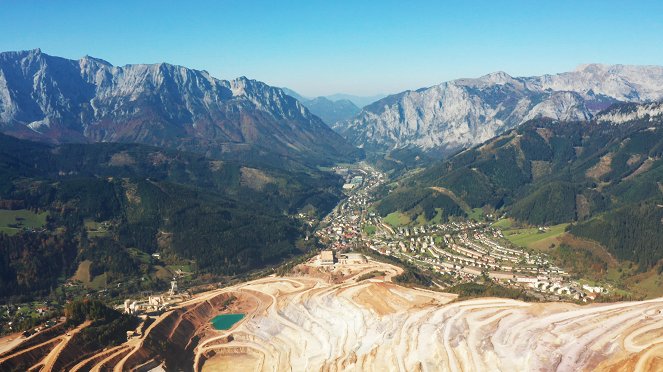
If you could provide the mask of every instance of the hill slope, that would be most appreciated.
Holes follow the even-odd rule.
[[[91,276],[105,274],[108,282],[136,276],[154,277],[153,268],[138,258],[158,251],[166,264],[189,259],[200,271],[230,275],[265,266],[299,252],[296,247],[306,228],[297,220],[288,216],[301,211],[323,215],[339,201],[341,179],[328,173],[316,172],[287,172],[277,169],[258,169],[227,161],[214,160],[200,155],[135,144],[70,144],[53,146],[21,140],[0,134],[0,208],[7,214],[19,209],[49,214],[43,228],[22,227],[22,221],[17,217],[12,236],[0,233],[0,293],[4,296],[41,293],[58,284],[58,278],[71,276],[81,261],[92,261]]]
[[[472,208],[484,207],[501,210],[517,220],[534,225],[550,225],[574,221],[578,223],[570,228],[574,234],[601,242],[620,258],[629,259],[649,268],[663,257],[663,207],[663,125],[662,104],[628,105],[617,106],[597,115],[596,120],[583,122],[562,122],[546,119],[534,120],[480,145],[462,152],[423,171],[400,180],[398,189],[388,195],[381,203],[380,213],[385,214],[398,210],[411,213],[421,210],[433,210],[439,205],[434,200],[435,193],[430,190],[440,188],[447,190]],[[422,195],[422,189],[431,197],[418,197],[414,205],[411,195]],[[450,209],[446,199],[444,207]]]

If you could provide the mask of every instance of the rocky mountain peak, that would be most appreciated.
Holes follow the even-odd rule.
[[[607,71],[609,69],[609,65],[602,64],[596,63],[590,63],[586,64],[581,64],[577,66],[574,70],[576,72],[595,73],[599,73]]]
[[[233,152],[258,151],[305,159],[341,159],[358,152],[292,97],[285,95],[281,90],[258,81],[242,77],[230,81],[216,79],[206,72],[166,63],[128,65],[119,67],[97,58],[86,56],[78,60],[69,60],[33,51],[0,53],[0,131],[19,137],[48,142],[133,142],[170,147],[213,154],[228,154]]]
[[[490,73],[483,76],[478,79],[482,80],[488,83],[497,84],[504,84],[512,81],[513,79],[510,75],[503,71],[499,71],[491,73]]]
[[[575,71],[551,75],[528,77],[513,77],[501,70],[475,79],[460,79],[413,91],[407,91],[387,97],[366,107],[352,119],[334,124],[334,128],[356,145],[381,150],[408,147],[416,147],[423,150],[443,153],[474,145],[531,119],[544,117],[568,121],[587,120],[616,102],[645,102],[663,100],[663,67],[618,65],[587,64],[579,66]]]

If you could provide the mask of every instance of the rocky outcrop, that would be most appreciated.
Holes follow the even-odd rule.
[[[295,99],[287,95],[281,90],[244,77],[229,81],[215,79],[207,72],[163,63],[146,65],[142,64],[119,67],[102,60],[86,56],[77,61],[47,55],[38,50],[0,53],[0,131],[19,137],[50,142],[134,142],[182,149],[219,155],[225,152],[263,152],[308,160],[326,157],[330,160],[354,157],[358,152]]]
[[[435,152],[449,152],[483,142],[506,130],[532,119],[542,117],[563,121],[587,120],[615,102],[645,102],[663,99],[663,67],[655,66],[592,65],[581,65],[576,71],[536,77],[512,77],[503,72],[492,73],[476,79],[460,79],[413,91],[408,91],[387,97],[365,107],[354,119],[336,123],[333,128],[357,145],[382,151],[395,148],[412,147]]]
[[[630,122],[646,119],[653,122],[655,118],[663,116],[663,103],[657,102],[656,103],[640,104],[628,104],[620,105],[600,113],[596,116],[595,121],[602,125],[619,125]]]

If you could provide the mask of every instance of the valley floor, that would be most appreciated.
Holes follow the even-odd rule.
[[[460,301],[455,294],[401,286],[392,282],[392,278],[403,273],[403,269],[387,263],[374,261],[357,252],[341,254],[333,264],[323,253],[296,267],[285,277],[272,276],[200,293],[169,308],[161,315],[149,317],[121,345],[83,355],[79,343],[79,332],[87,323],[72,331],[54,329],[51,334],[42,332],[27,338],[0,342],[0,369],[96,371],[109,370],[280,371],[295,370],[348,371],[577,371],[582,370],[615,371],[646,371],[663,370],[663,297],[646,301],[580,305],[559,302],[531,303],[502,298],[480,298]],[[330,216],[330,230],[334,230],[333,218],[359,225],[366,219],[365,213],[354,214],[352,206],[368,204],[360,186]],[[240,312],[246,316],[227,330],[215,330],[210,322],[216,315]],[[373,218],[376,236],[382,232],[400,238],[395,229]],[[469,236],[454,236],[454,244],[477,245]],[[368,176],[364,187],[369,188],[379,184],[379,178]],[[468,249],[452,246],[451,235],[443,235],[451,248],[467,253]],[[341,235],[328,233],[328,237]]]

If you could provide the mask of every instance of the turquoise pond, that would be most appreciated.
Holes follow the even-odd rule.
[[[233,325],[239,321],[244,318],[245,314],[222,314],[214,317],[211,322],[213,326],[216,330],[226,330],[230,329]]]

